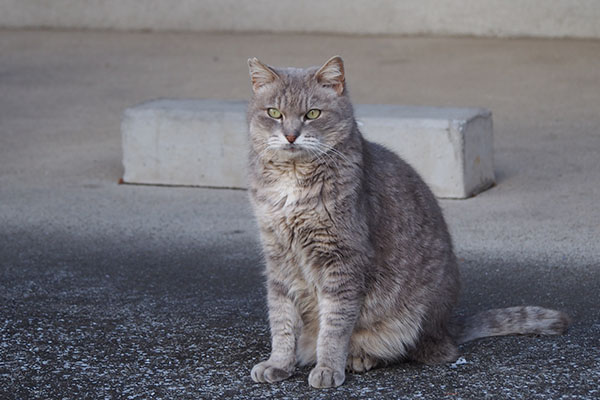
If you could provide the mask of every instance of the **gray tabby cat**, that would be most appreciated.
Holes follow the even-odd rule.
[[[311,386],[319,388],[338,386],[344,382],[345,370],[363,372],[392,361],[407,359],[430,364],[455,361],[458,356],[457,344],[487,336],[514,334],[560,334],[567,329],[568,317],[561,312],[537,307],[517,307],[486,311],[461,321],[451,320],[459,289],[459,273],[449,234],[440,207],[429,189],[416,172],[396,155],[383,147],[365,140],[358,129],[346,88],[343,63],[341,57],[334,57],[318,69],[272,68],[255,59],[248,60],[253,91],[248,111],[250,142],[249,174],[250,196],[258,222],[265,256],[269,315],[272,343],[271,357],[253,367],[251,375],[255,382],[274,382],[289,378],[296,365],[316,364],[308,379]]]

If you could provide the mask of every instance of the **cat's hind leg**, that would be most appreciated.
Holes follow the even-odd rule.
[[[301,332],[298,340],[296,352],[296,357],[299,365],[302,366],[312,365],[316,364],[317,354],[318,320],[309,322],[302,326]]]
[[[431,335],[423,335],[417,343],[415,347],[409,351],[407,358],[414,361],[430,365],[452,362],[456,361],[459,355],[458,349],[453,339],[448,335],[442,335],[435,337]]]
[[[314,365],[316,361],[316,354],[318,330],[318,321],[315,323],[310,323],[303,326],[298,340],[297,349],[297,359],[300,366]],[[362,373],[368,371],[382,363],[377,358],[370,356],[359,350],[354,351],[350,350],[347,361],[346,368],[347,371],[355,373]]]
[[[354,354],[350,353],[348,357],[346,368],[347,371],[355,373],[363,373],[368,371],[380,364],[380,362],[375,358],[365,354]]]
[[[355,330],[352,335],[350,343],[349,355],[346,368],[353,372],[365,372],[377,366],[385,365],[391,362],[405,359],[408,353],[417,341],[419,337],[419,325],[411,319],[393,319],[391,318],[384,321],[372,322],[362,322],[362,327]]]

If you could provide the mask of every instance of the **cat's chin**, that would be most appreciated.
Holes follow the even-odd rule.
[[[291,147],[287,146],[277,150],[273,156],[273,158],[279,161],[310,161],[315,157],[311,153],[304,149],[298,146]]]

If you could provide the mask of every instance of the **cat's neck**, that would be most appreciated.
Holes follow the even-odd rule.
[[[278,161],[271,160],[259,163],[259,174],[266,183],[276,183],[282,181],[294,182],[300,186],[308,186],[318,181],[322,176],[327,167],[323,162],[317,162],[313,160],[292,160]]]

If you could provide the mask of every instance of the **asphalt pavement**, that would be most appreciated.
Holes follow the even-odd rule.
[[[278,398],[367,399],[371,398],[480,399],[488,398],[591,399],[600,397],[600,131],[600,41],[570,40],[375,37],[319,35],[128,33],[69,31],[4,31],[0,31],[0,399],[149,399]],[[462,272],[463,292],[458,312],[466,314],[493,307],[532,304],[564,310],[573,317],[573,325],[564,337],[495,337],[463,345],[461,363],[437,366],[403,363],[352,376],[340,388],[320,391],[307,386],[308,369],[300,369],[287,381],[273,385],[255,384],[250,377],[251,367],[270,353],[260,246],[246,191],[238,190],[122,185],[120,118],[125,107],[158,97],[187,98],[247,99],[250,95],[246,59],[255,56],[272,65],[319,65],[335,53],[344,56],[350,92],[355,102],[488,108],[493,111],[497,186],[471,199],[441,201],[453,237]]]

